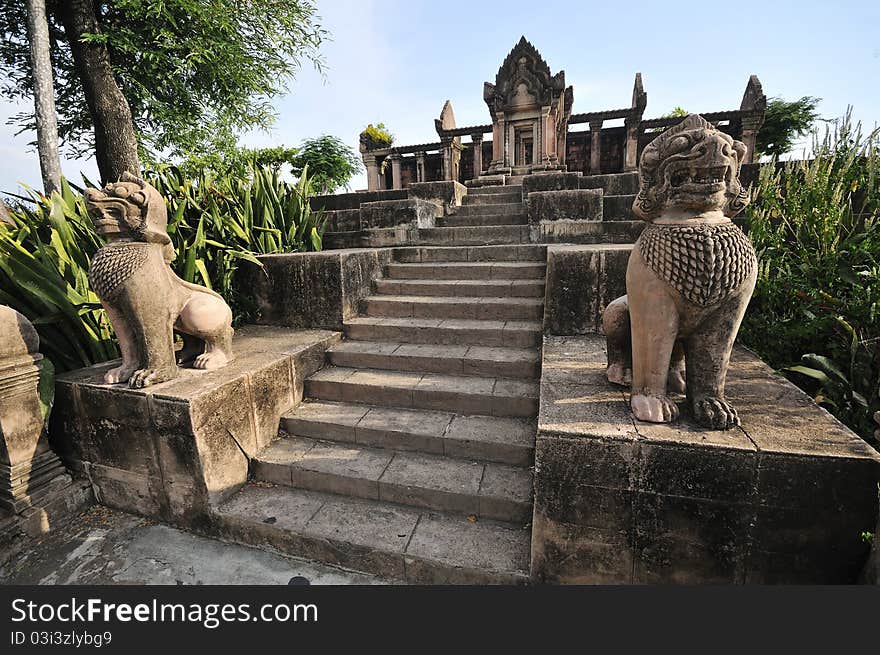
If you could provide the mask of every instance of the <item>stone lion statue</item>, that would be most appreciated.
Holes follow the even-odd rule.
[[[745,234],[730,220],[748,204],[748,194],[738,180],[746,146],[718,130],[698,115],[690,115],[647,145],[640,159],[640,189],[632,208],[636,214],[649,223],[634,246],[628,264],[626,279],[627,294],[607,305],[602,321],[607,338],[608,363],[607,376],[612,383],[632,385],[631,409],[638,420],[668,423],[678,417],[678,407],[668,396],[669,391],[685,392],[695,419],[706,428],[727,429],[740,424],[737,412],[724,397],[725,379],[733,344],[756,282],[757,264],[754,249]]]
[[[122,358],[121,365],[107,372],[103,381],[110,384],[128,382],[130,387],[139,388],[174,378],[178,373],[178,364],[191,363],[197,369],[212,369],[224,366],[232,357],[232,312],[221,296],[209,289],[183,280],[176,276],[169,265],[176,255],[167,232],[167,210],[164,200],[155,188],[135,176],[124,173],[120,182],[108,184],[103,190],[87,189],[85,193],[87,207],[97,229],[108,241],[94,256],[88,274],[90,285],[100,299],[118,337]],[[174,329],[183,335],[184,347],[176,354],[174,350]]]

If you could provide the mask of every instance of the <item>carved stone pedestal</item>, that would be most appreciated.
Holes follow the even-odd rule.
[[[207,371],[182,369],[179,378],[140,389],[102,383],[105,371],[117,363],[112,362],[59,375],[52,429],[54,444],[70,468],[81,472],[90,480],[98,502],[117,509],[191,526],[204,522],[211,506],[221,503],[246,482],[251,458],[277,436],[281,414],[293,408],[302,398],[302,380],[323,365],[325,349],[340,338],[338,333],[321,330],[291,330],[283,328],[247,326],[237,331],[235,338],[236,359],[224,368]]]
[[[50,449],[44,426],[38,389],[42,357],[38,351],[39,339],[32,325],[19,313],[8,307],[0,306],[0,437],[0,506],[16,514],[42,501],[60,486],[66,486],[70,481],[59,459]]]

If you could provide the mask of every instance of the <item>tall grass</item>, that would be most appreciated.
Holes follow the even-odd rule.
[[[177,254],[172,266],[181,278],[211,287],[230,302],[238,323],[252,317],[254,311],[246,290],[235,288],[235,271],[242,260],[257,262],[257,254],[321,249],[323,222],[320,213],[312,212],[308,200],[313,191],[306,173],[295,184],[284,182],[272,168],[253,167],[246,177],[205,172],[195,177],[186,177],[174,166],[146,172],[145,177],[165,197],[169,212],[168,230]],[[62,371],[97,363],[118,356],[112,329],[95,295],[88,286],[87,273],[90,261],[103,243],[89,218],[80,189],[63,180],[61,190],[48,198],[31,190],[11,211],[12,224],[0,223],[0,303],[14,307],[34,323],[40,335],[42,352]]]
[[[742,339],[775,367],[784,369],[787,375],[864,438],[873,440],[872,413],[880,409],[880,149],[880,133],[877,129],[866,135],[847,113],[839,122],[813,134],[812,157],[801,161],[767,164],[761,168],[749,215],[749,228],[760,262],[757,287],[742,328]]]

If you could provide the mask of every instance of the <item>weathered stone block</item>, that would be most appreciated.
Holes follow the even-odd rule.
[[[456,181],[435,181],[431,182],[411,183],[407,189],[409,198],[420,199],[437,203],[441,203],[443,210],[442,215],[451,213],[455,208],[461,206],[463,197],[467,194],[467,187]]]
[[[529,225],[536,225],[546,221],[566,220],[587,221],[602,221],[603,210],[602,199],[602,191],[598,189],[589,190],[535,191],[529,193],[527,201]]]
[[[360,218],[360,208],[353,209],[331,210],[324,212],[325,224],[325,233],[344,232],[357,231],[361,229]]]
[[[538,192],[568,190],[574,190],[579,188],[579,181],[582,175],[576,172],[548,172],[539,174],[527,175],[523,177],[522,181],[523,193],[524,197],[528,197],[532,192]]]
[[[408,198],[410,199],[363,203],[360,208],[361,224],[361,229],[365,230],[379,228],[391,228],[403,225],[410,225],[414,227],[425,228],[434,227],[436,216],[442,213],[439,203],[417,198]]]
[[[532,578],[539,583],[558,583],[583,585],[592,584],[616,584],[632,576],[633,554],[626,532],[598,529],[587,526],[548,520],[544,515],[535,512],[533,532],[542,536],[541,541],[532,541],[531,562]]]
[[[293,331],[268,327],[250,326],[241,329],[235,339],[237,358],[224,368],[208,371],[183,369],[177,379],[136,390],[102,383],[103,374],[112,362],[59,376],[57,386],[64,402],[55,408],[58,416],[53,426],[77,425],[77,430],[52,435],[67,458],[90,479],[100,501],[123,510],[187,524],[205,517],[210,507],[219,504],[246,482],[250,458],[276,434],[281,414],[293,408],[296,398],[301,398],[301,379],[318,368],[317,354],[339,340],[338,333],[313,330]],[[132,416],[134,424],[124,423],[119,417]],[[296,380],[300,380],[300,394],[296,396]]]
[[[638,193],[639,187],[639,177],[637,172],[626,172],[609,174],[584,176],[579,178],[578,183],[578,187],[582,189],[594,189],[599,188],[604,189],[605,195],[629,195]]]
[[[601,336],[545,337],[536,456],[531,575],[537,580],[574,583],[595,580],[624,583],[854,582],[869,552],[859,536],[876,524],[880,455],[749,352],[737,347],[731,363],[727,396],[739,410],[743,428],[726,431],[702,430],[686,412],[677,423],[662,425],[633,421],[626,393],[604,381],[605,343]],[[609,566],[609,540],[598,539],[596,530],[621,535],[623,552],[631,553],[631,568]]]
[[[355,315],[360,301],[372,292],[372,280],[381,276],[385,266],[391,261],[391,251],[376,249],[355,249],[316,253],[296,253],[260,256],[263,268],[250,264],[244,265],[239,271],[242,287],[250,289],[260,314],[259,322],[268,325],[281,325],[299,328],[318,328],[342,331],[343,321]]]
[[[582,334],[600,331],[602,314],[608,303],[625,293],[625,270],[632,246],[598,244],[579,246],[549,246],[547,252],[547,271],[545,297],[544,330],[547,334],[562,335]]]

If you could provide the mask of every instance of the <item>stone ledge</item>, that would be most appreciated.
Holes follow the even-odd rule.
[[[398,226],[409,225],[413,227],[426,228],[434,227],[436,216],[443,214],[440,200],[436,202],[417,198],[410,198],[399,200],[390,200],[374,202],[365,202],[360,205],[360,223],[362,231],[377,228],[393,228]]]
[[[110,362],[58,376],[50,436],[53,446],[69,467],[88,476],[99,502],[134,513],[188,524],[206,515],[208,508],[223,501],[246,482],[251,458],[277,435],[280,417],[302,400],[303,380],[323,365],[325,350],[341,339],[339,333],[319,330],[296,330],[248,325],[237,332],[234,342],[235,359],[226,367],[209,372],[183,368],[176,379],[142,389],[102,384],[103,373],[118,362]]]
[[[449,214],[462,204],[462,199],[467,193],[467,187],[458,181],[444,181],[420,182],[411,184],[407,187],[408,197],[431,201],[442,202],[443,214]]]
[[[606,382],[604,337],[592,335],[576,337],[545,337],[536,463],[531,575],[538,581],[572,583],[854,583],[869,551],[860,534],[875,528],[880,457],[873,449],[749,351],[739,347],[734,351],[726,392],[742,416],[743,428],[729,431],[706,431],[693,424],[683,406],[683,419],[667,426],[634,421],[629,409],[627,392]]]
[[[535,191],[529,193],[527,198],[528,220],[531,225],[536,225],[546,221],[569,220],[596,222],[601,222],[603,215],[603,191],[599,189]]]
[[[259,256],[264,268],[244,262],[238,271],[241,288],[249,289],[260,314],[259,323],[299,328],[315,328],[341,331],[345,320],[356,315],[360,300],[371,293],[373,280],[381,276],[385,266],[392,260],[388,249],[354,248],[341,250],[304,253],[289,253]]]
[[[551,245],[547,247],[547,269],[545,298],[544,333],[558,335],[570,335],[594,333],[600,330],[602,313],[607,304],[625,293],[625,273],[632,245],[595,244],[591,245]]]
[[[579,188],[579,181],[583,174],[579,172],[569,172],[553,171],[543,173],[527,175],[523,177],[522,181],[523,193],[524,197],[528,197],[533,193],[546,191],[575,190]]]

